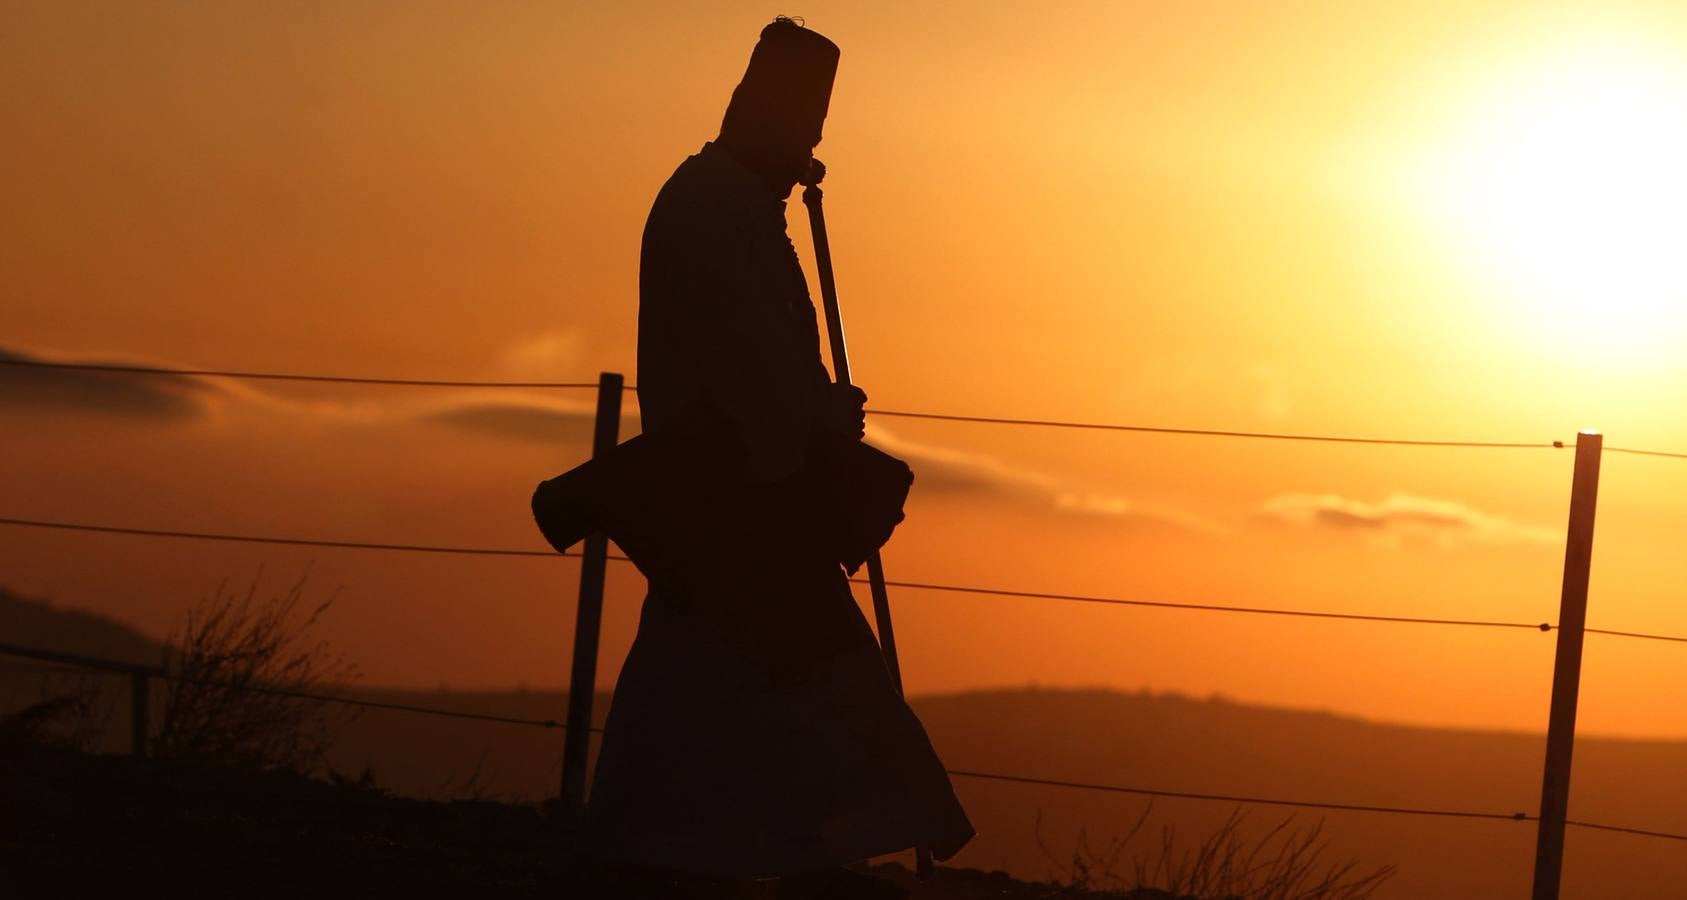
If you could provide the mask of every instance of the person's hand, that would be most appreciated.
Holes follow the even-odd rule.
[[[851,439],[860,439],[864,437],[865,417],[864,405],[868,397],[862,390],[852,385],[832,383],[827,393],[825,413],[821,424],[828,430]]]

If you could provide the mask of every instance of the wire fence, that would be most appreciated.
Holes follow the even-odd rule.
[[[945,770],[952,776],[1040,786],[1177,799],[1187,799],[1245,804],[1412,816],[1539,822],[1540,817],[1520,811],[1510,813],[1341,803],[1152,789],[1067,781],[961,770]],[[1569,820],[1566,824],[1583,828],[1639,835],[1687,842],[1686,834]]]
[[[886,586],[915,590],[1128,607],[1307,618],[1375,623],[1490,628],[1551,632],[1557,627],[1550,622],[1535,622],[1440,618],[1150,600],[899,580],[886,580]],[[0,525],[136,536],[345,549],[533,558],[582,557],[578,551],[531,550],[527,549],[400,544],[142,528],[9,517],[0,517]],[[1585,632],[1616,637],[1687,643],[1687,637],[1588,627]],[[631,563],[624,555],[610,554],[610,561]],[[868,579],[853,577],[851,583],[866,585]]]
[[[305,691],[248,683],[239,683],[186,677],[172,672],[166,667],[64,652],[0,642],[0,655],[39,660],[45,664],[29,667],[10,665],[0,666],[0,673],[51,674],[90,670],[160,679],[169,682],[285,697],[317,702],[469,720],[484,721],[565,730],[565,725],[557,720],[516,717],[354,697],[338,694]],[[592,727],[588,731],[601,734],[604,729]]]
[[[64,672],[90,668],[158,678],[167,681],[287,697],[313,701],[463,720],[491,722],[566,731],[566,725],[554,719],[535,719],[465,711],[247,684],[188,678],[173,674],[165,668],[0,643],[0,654],[51,661],[47,667],[6,667],[0,671],[39,673],[46,671]],[[949,776],[996,782],[1151,797],[1348,812],[1411,816],[1539,822],[1539,817],[1522,812],[1502,813],[1490,811],[1391,806],[1168,790],[1044,778],[973,770],[945,769]],[[1571,820],[1567,824],[1582,828],[1687,842],[1685,834]],[[602,736],[605,729],[591,726],[588,731]]]
[[[539,727],[549,729],[566,729],[562,722],[552,719],[536,719],[454,710],[449,709],[300,691],[256,685],[242,685],[199,679],[188,679],[166,674],[161,677],[171,681],[328,703],[453,718]],[[589,732],[602,733],[602,728],[588,727]]]
[[[871,409],[872,415],[965,423],[1153,434],[1435,448],[1510,449],[1563,449],[1564,441],[1508,441],[1395,438],[1162,427],[1145,425]],[[1553,623],[1418,617],[1203,603],[1186,603],[909,581],[886,581],[887,586],[916,590],[1132,607],[1354,621],[1383,624],[1466,627],[1547,632],[1557,630]],[[602,389],[602,383],[417,379],[64,362],[22,359],[0,359],[2,365],[116,374],[441,388],[532,389]],[[534,558],[581,557],[579,552],[558,553],[552,550],[387,543],[159,529],[0,516],[0,525],[136,536],[380,551]],[[1404,807],[1206,793],[1111,785],[956,769],[950,776],[1027,785],[1159,797],[1397,815],[1540,822],[1542,818],[1525,813]],[[567,726],[556,720],[522,718],[298,691],[265,686],[199,682],[220,687],[408,713],[566,730]],[[183,680],[165,670],[0,644],[0,653],[125,672],[139,681],[149,677]],[[1562,819],[1562,824],[1587,829],[1687,842],[1687,834]],[[1584,627],[1581,633],[1687,644],[1685,636]],[[1687,453],[1647,449],[1609,447],[1610,452],[1670,459],[1687,459]]]
[[[96,363],[79,363],[28,359],[0,358],[0,365],[53,370],[95,372],[114,374],[223,378],[249,380],[420,387],[531,389],[596,389],[596,382],[537,382],[425,379],[297,373],[262,372]]]
[[[421,553],[539,558],[547,559],[561,556],[578,558],[582,555],[576,551],[559,552],[552,550],[492,548],[384,543],[251,535],[196,531],[169,530],[5,517],[0,517],[0,525],[125,535],[228,542]]]
[[[1352,444],[1421,447],[1506,449],[1564,449],[1564,441],[1493,441],[1339,436],[1335,435],[1182,428],[1126,424],[995,417],[883,410],[867,410],[874,415],[956,422],[1156,434]]]
[[[1395,446],[1496,449],[1563,449],[1568,445],[1562,440],[1513,441],[1403,438],[1169,427],[1148,425],[972,415],[884,409],[868,409],[870,415],[955,422],[1155,434]],[[600,387],[594,382],[423,379],[286,372],[267,372],[0,358],[0,365],[42,369],[164,376],[417,387],[440,387],[490,389],[545,389],[590,390]],[[1605,447],[1610,452],[1687,460],[1687,453],[1649,449]],[[636,397],[637,385],[626,384],[623,389]]]

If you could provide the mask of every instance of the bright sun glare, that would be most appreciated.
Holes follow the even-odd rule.
[[[1433,155],[1422,195],[1457,254],[1470,258],[1474,274],[1503,297],[1504,327],[1545,351],[1574,354],[1603,366],[1653,366],[1669,363],[1687,343],[1687,57],[1630,46],[1589,48],[1544,60],[1471,97],[1465,115]]]

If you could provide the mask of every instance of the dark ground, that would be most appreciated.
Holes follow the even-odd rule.
[[[684,884],[646,874],[589,870],[566,863],[565,833],[537,808],[486,801],[433,802],[398,798],[352,782],[331,783],[280,772],[259,774],[118,755],[93,755],[29,744],[0,746],[0,873],[8,897],[243,897],[332,898],[408,897],[686,898],[773,897],[766,887]],[[916,887],[914,897],[947,900],[966,898],[1076,898],[1082,895],[975,870],[940,868],[931,881]],[[913,886],[912,876],[899,866],[876,866],[875,873]]]

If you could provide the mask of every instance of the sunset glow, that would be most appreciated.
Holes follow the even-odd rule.
[[[908,463],[914,486],[882,560],[906,693],[942,727],[952,767],[1124,790],[973,779],[962,788],[991,831],[963,861],[1042,876],[1088,832],[1095,850],[1154,808],[1141,834],[1207,835],[1236,804],[1281,794],[1307,804],[1260,807],[1247,828],[1328,820],[1335,853],[1403,864],[1399,888],[1374,899],[1525,897],[1567,582],[1587,586],[1572,818],[1687,836],[1687,3],[1682,0],[1023,0],[921,5],[807,0],[0,0],[0,606],[57,623],[98,621],[150,655],[220,588],[261,597],[299,583],[304,607],[333,598],[313,633],[394,707],[430,703],[458,758],[395,709],[369,710],[364,744],[349,744],[344,773],[372,766],[382,779],[478,798],[518,746],[534,793],[556,793],[569,734],[592,754],[605,746],[555,701],[595,663],[571,664],[582,585],[598,583],[535,528],[532,498],[592,454],[601,373],[646,385],[645,410],[663,416],[662,382],[639,373],[641,328],[672,346],[758,360],[737,319],[679,319],[665,329],[640,318],[646,217],[677,166],[715,141],[757,35],[777,12],[798,16],[841,48],[815,155],[825,163],[825,224],[867,442]],[[1682,896],[1681,843],[1641,835],[1573,831],[1567,900]],[[606,564],[594,688],[608,692],[627,671],[648,585],[618,548]],[[810,337],[765,177],[724,180],[779,257],[771,304]],[[711,613],[672,646],[807,650]],[[668,384],[786,385],[678,352]],[[820,293],[809,209],[794,192],[785,208],[788,237],[817,303]],[[757,723],[766,707],[715,691],[671,707]],[[666,287],[742,273],[734,255],[677,264]],[[708,558],[742,564],[737,527],[683,529],[709,535]],[[736,410],[813,411],[793,392],[748,393]],[[1604,440],[1590,491],[1591,437],[1569,529],[1578,431]],[[619,395],[621,441],[639,433],[639,391]],[[737,239],[735,228],[698,225],[680,245]],[[133,695],[120,667],[100,682],[120,700]]]
[[[1567,359],[1607,368],[1654,367],[1674,359],[1687,335],[1687,139],[1687,58],[1641,40],[1581,46],[1546,55],[1475,88],[1461,105],[1462,115],[1427,168],[1426,197],[1446,229],[1441,239],[1492,287],[1500,312],[1524,334]]]
[[[919,481],[885,564],[907,580],[1175,602],[1542,622],[1556,615],[1571,458],[1550,444],[1599,427],[1613,446],[1687,450],[1687,270],[1687,56],[1681,3],[1639,3],[1624,16],[1531,3],[1359,4],[1329,1],[1292,15],[1275,4],[1075,4],[1054,16],[1009,3],[932,16],[819,2],[799,12],[845,49],[823,141],[828,218],[855,375],[877,409],[1227,431],[1522,443],[1534,449],[1395,447],[869,418],[871,439],[914,460]],[[0,349],[36,358],[428,379],[590,382],[605,370],[635,378],[639,236],[654,195],[678,163],[715,135],[764,5],[550,6],[344,3],[305,16],[289,4],[165,4],[129,19],[23,3],[0,41],[0,112],[19,128],[0,147],[8,215],[0,218]],[[592,392],[144,379],[121,383],[13,379],[2,387],[4,515],[133,526],[412,544],[544,548],[527,513],[533,485],[584,458]],[[1544,725],[1551,638],[1223,616],[904,590],[895,598],[905,677],[912,693],[1038,684],[1146,687],[1417,723],[1526,730]],[[2,548],[11,588],[111,614],[161,636],[217,581],[298,575],[344,592],[325,627],[374,684],[483,686],[563,683],[577,563],[157,540],[12,528]],[[1686,633],[1687,465],[1614,454],[1605,460],[1590,622],[1627,630]],[[1590,641],[1581,724],[1593,734],[1687,736],[1650,686],[1687,680],[1687,655]],[[636,626],[643,582],[612,567],[599,684],[611,685]],[[807,219],[793,200],[789,230],[812,279]]]

